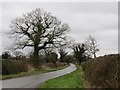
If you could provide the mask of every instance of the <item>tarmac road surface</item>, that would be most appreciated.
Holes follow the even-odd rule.
[[[76,70],[77,68],[74,64],[70,64],[70,66],[64,69],[51,72],[40,74],[33,75],[25,77],[16,78],[14,79],[2,80],[2,88],[36,88],[42,83],[47,80],[61,76],[72,72]]]

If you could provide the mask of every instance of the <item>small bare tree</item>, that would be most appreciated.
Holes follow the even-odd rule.
[[[48,57],[49,61],[53,63],[55,66],[56,67],[58,66],[56,64],[58,56],[55,52],[51,52],[53,53],[50,53]]]
[[[67,56],[68,52],[67,52],[62,48],[59,49],[60,58],[60,62],[65,62],[65,57]]]
[[[86,60],[87,56],[88,57],[86,53],[85,45],[82,43],[83,44],[78,44],[73,47],[74,54],[72,55],[78,60],[79,64],[79,65]]]
[[[49,55],[53,52],[53,48],[47,48],[43,50],[43,53],[45,57],[46,62],[49,62]]]
[[[39,51],[43,49],[45,49],[49,47],[57,47],[62,46],[67,44],[66,41],[67,41],[66,37],[66,33],[70,30],[68,25],[63,23],[50,13],[45,11],[38,8],[38,9],[32,11],[32,12],[25,14],[22,15],[24,16],[20,18],[16,18],[16,19],[12,21],[11,27],[10,25],[11,31],[11,36],[14,38],[16,38],[16,42],[17,41],[15,45],[16,45],[15,48],[18,49],[22,49],[26,47],[32,47],[34,48],[33,57],[33,63],[36,67],[37,66],[39,57]]]
[[[96,54],[99,50],[97,41],[90,35],[89,36],[89,37],[85,43],[86,48],[88,52],[89,53],[93,55],[94,57],[95,58],[96,58]]]

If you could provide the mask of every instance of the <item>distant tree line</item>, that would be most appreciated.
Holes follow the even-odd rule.
[[[73,62],[71,63],[79,63],[77,64],[81,65],[81,63],[86,61],[87,60],[92,58],[92,54],[95,59],[96,57],[96,55],[95,55],[98,50],[99,52],[99,50],[95,41],[93,40],[95,40],[92,36],[88,36],[90,37],[86,40],[88,41],[84,43],[78,43],[76,44],[74,43],[71,48],[73,52],[71,53],[73,54],[68,54],[68,51],[67,53],[65,47],[58,48],[57,50],[54,50],[54,48],[49,48],[42,50],[44,51],[39,52],[39,58],[38,56],[39,63],[38,61],[39,65],[41,63],[53,63],[56,67],[56,62],[60,62],[69,64],[69,63]],[[29,58],[25,58],[29,56],[25,56],[22,52],[18,51],[14,51],[13,54],[13,56],[11,55],[9,51],[6,51],[2,53],[2,59],[9,60],[20,60],[32,62],[30,61],[33,60],[34,56],[33,57],[33,53],[30,53]],[[57,53],[53,51],[57,51],[59,53]],[[90,43],[88,42],[92,42],[92,44]],[[58,59],[58,55],[60,56]],[[92,37],[92,41],[91,39]],[[93,44],[94,43],[96,44]],[[94,46],[95,45],[97,46]]]
[[[26,57],[21,51],[17,51],[13,52],[13,56],[9,51],[6,51],[2,53],[2,59],[7,60],[25,60],[26,58]]]

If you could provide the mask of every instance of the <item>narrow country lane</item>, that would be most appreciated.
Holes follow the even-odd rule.
[[[25,77],[18,78],[5,80],[2,80],[2,88],[34,88],[38,87],[39,84],[42,83],[47,80],[50,79],[58,77],[72,72],[76,70],[77,68],[74,64],[70,64],[70,66],[64,69],[56,71],[46,73],[34,75]]]

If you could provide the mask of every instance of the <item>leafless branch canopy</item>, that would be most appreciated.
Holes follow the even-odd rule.
[[[89,36],[89,37],[85,43],[86,48],[89,53],[94,55],[94,58],[96,58],[96,52],[100,51],[99,50],[97,41],[90,35]]]
[[[69,26],[66,24],[64,24],[58,19],[50,13],[38,8],[38,9],[32,11],[32,12],[25,14],[23,14],[23,17],[14,19],[11,24],[10,27],[11,31],[10,34],[11,32],[11,37],[16,38],[16,46],[18,46],[14,48],[23,48],[27,46],[32,47],[36,45],[38,45],[39,50],[43,49],[47,47],[47,45],[51,44],[52,46],[57,47],[58,45],[62,45],[61,46],[66,44],[66,32],[70,30]]]

